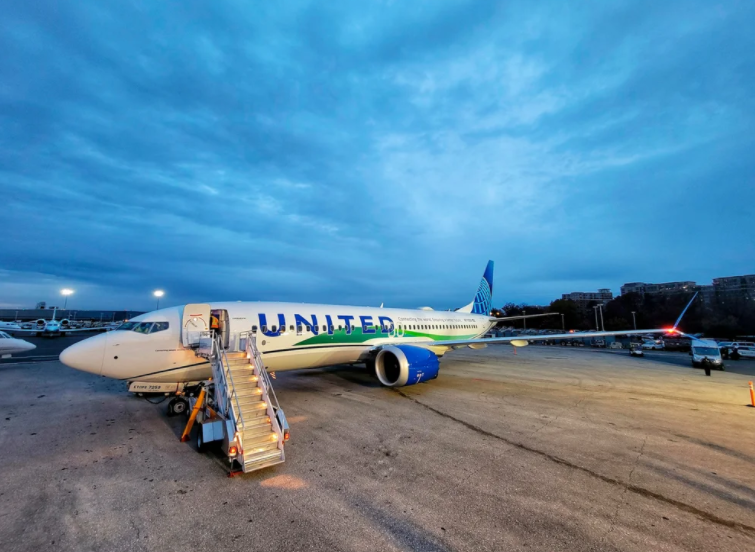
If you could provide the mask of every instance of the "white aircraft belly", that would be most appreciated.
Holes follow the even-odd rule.
[[[263,362],[269,371],[281,371],[321,367],[359,362],[371,347],[370,345],[355,345],[346,347],[323,347],[284,351],[262,355]]]
[[[195,366],[190,366],[185,368],[173,369],[168,370],[149,375],[127,378],[130,381],[164,383],[202,381],[212,378],[212,368],[208,361],[203,363]]]

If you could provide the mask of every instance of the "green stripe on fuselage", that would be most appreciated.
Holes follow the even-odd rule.
[[[384,333],[379,329],[375,330],[374,333],[364,333],[362,327],[355,327],[350,334],[344,329],[340,330],[336,329],[333,334],[322,333],[303,340],[293,346],[327,345],[332,344],[358,344],[375,339],[387,339],[391,338],[392,334]],[[398,340],[402,338],[426,338],[436,341],[440,341],[456,339],[471,339],[479,334],[457,335],[436,335],[414,331],[405,330],[403,335],[393,337]]]

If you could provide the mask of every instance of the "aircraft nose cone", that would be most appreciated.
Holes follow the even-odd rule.
[[[89,338],[68,347],[60,353],[59,360],[64,364],[75,369],[100,375],[102,369],[106,340],[102,339],[98,337]]]
[[[33,344],[28,342],[25,342],[24,346],[23,346],[25,351],[30,351],[36,349],[36,345]]]

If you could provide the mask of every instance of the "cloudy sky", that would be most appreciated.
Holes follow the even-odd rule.
[[[40,300],[58,304],[60,287],[75,288],[74,307],[150,309],[152,289],[166,289],[165,305],[207,300],[261,299],[448,308],[470,302],[488,258],[496,260],[495,301],[549,302],[564,292],[619,286],[626,281],[697,280],[755,272],[755,8],[752,1],[498,2],[451,1],[273,2],[40,1],[4,3],[0,31],[0,306],[30,306]]]

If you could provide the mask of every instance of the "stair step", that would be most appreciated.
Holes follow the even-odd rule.
[[[235,381],[238,377],[245,378],[250,378],[255,375],[253,370],[246,365],[243,367],[231,367],[229,371],[230,371],[231,375]]]
[[[256,456],[268,451],[278,450],[278,442],[272,442],[250,447],[244,444],[244,454],[245,464],[247,459],[251,456]]]
[[[247,358],[247,353],[245,352],[228,352],[227,351],[226,356],[228,359],[232,359]]]
[[[264,429],[270,431],[272,430],[272,426],[270,421],[268,421],[266,416],[262,417],[255,417],[248,420],[245,420],[243,428],[239,429],[243,432],[258,432]]]
[[[269,437],[268,441],[273,439],[270,436],[274,434],[270,423],[266,423],[263,425],[259,425],[250,427],[245,425],[241,433],[244,441],[245,445],[253,440],[265,437]]]
[[[253,402],[257,402],[265,399],[264,398],[262,393],[254,393],[250,392],[246,393],[236,394],[236,399],[239,404],[245,404]]]
[[[239,396],[243,395],[256,394],[262,395],[262,389],[258,386],[256,382],[247,382],[239,383],[237,382],[233,387],[233,391]]]
[[[239,403],[242,413],[242,415],[245,420],[260,416],[267,415],[267,405],[265,401],[253,401],[255,402]]]
[[[244,450],[255,450],[266,447],[273,444],[277,445],[277,435],[269,430],[268,433],[249,436],[248,438],[244,437],[242,439]]]
[[[283,462],[281,450],[276,449],[275,451],[271,451],[263,454],[244,456],[244,472],[246,473],[275,465]]]

